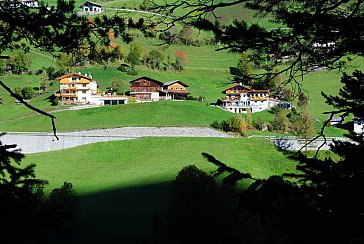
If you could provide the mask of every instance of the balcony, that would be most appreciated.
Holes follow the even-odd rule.
[[[268,100],[268,97],[250,97],[250,100],[253,101],[264,101]]]
[[[77,97],[76,93],[70,93],[62,92],[60,95],[60,96],[65,97]]]

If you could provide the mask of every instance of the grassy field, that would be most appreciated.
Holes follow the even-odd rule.
[[[161,101],[162,102],[132,104],[117,106],[108,106],[91,109],[59,112],[54,114],[57,118],[56,123],[58,131],[65,131],[89,129],[118,127],[129,126],[208,126],[215,120],[221,120],[226,119],[233,115],[215,107],[207,107],[204,102],[186,101],[182,102],[178,101]],[[0,122],[0,131],[51,131],[51,125],[49,119],[43,116],[38,115],[33,112],[34,116],[17,119],[10,121]]]
[[[126,85],[124,91],[129,90],[129,81],[141,76],[148,76],[165,82],[178,79],[190,85],[189,89],[194,97],[202,96],[206,98],[206,102],[214,102],[218,99],[223,97],[222,90],[226,88],[231,77],[228,71],[230,66],[236,66],[240,54],[233,54],[226,51],[215,51],[216,46],[203,46],[199,47],[180,45],[172,45],[164,51],[166,57],[165,63],[170,56],[170,62],[174,62],[175,52],[181,50],[186,52],[188,56],[188,61],[183,72],[152,70],[142,66],[137,66],[138,76],[130,76],[117,70],[118,64],[96,65],[81,67],[74,67],[72,71],[92,74],[94,78],[99,81],[100,89],[103,90],[110,85],[112,79],[116,78],[122,80]],[[90,110],[83,112],[66,112],[56,114],[59,130],[69,130],[82,128],[86,129],[111,127],[153,125],[153,126],[180,125],[208,126],[212,121],[224,119],[233,115],[227,112],[217,111],[201,104],[187,103],[134,105],[117,108],[109,108]],[[337,94],[340,84],[340,76],[334,71],[319,71],[307,74],[302,82],[303,89],[309,93],[309,101],[308,110],[316,120],[315,124],[318,129],[322,123],[328,116],[322,113],[331,109],[324,101],[320,93],[324,91],[329,94]],[[20,130],[50,130],[49,121],[38,116],[33,112],[14,102],[4,90],[0,88],[0,95],[3,100],[3,104],[0,108],[0,130]],[[41,77],[33,75],[5,75],[0,78],[11,88],[26,84],[37,90]],[[46,66],[55,66],[55,62],[51,55],[31,48],[32,62],[31,70],[36,70]],[[46,99],[59,88],[57,84],[49,88],[48,93],[32,99],[31,104],[47,111],[66,108],[61,106],[52,107]],[[160,47],[154,45],[159,41],[137,37],[135,41],[141,43],[146,50],[152,50]],[[268,112],[253,114],[254,118],[261,117],[268,121],[274,116]],[[342,135],[343,131],[333,128],[329,128],[329,135],[337,136]],[[220,15],[233,16],[234,10],[229,8]],[[360,59],[353,62],[359,67],[363,67],[364,60]],[[142,1],[126,1],[121,4],[128,4],[133,6]],[[101,4],[117,4],[121,1],[106,1]],[[117,41],[128,50],[128,44]],[[252,17],[251,13],[246,13],[245,19]],[[35,126],[38,122],[41,126]],[[88,117],[87,114],[94,114]]]
[[[46,153],[28,154],[23,163],[37,163],[36,173],[39,178],[50,180],[50,184],[47,190],[61,185],[64,181],[72,182],[80,196],[81,204],[81,227],[76,238],[86,243],[97,240],[109,243],[117,240],[121,243],[123,239],[140,237],[150,228],[154,214],[163,212],[168,204],[169,190],[169,183],[184,166],[193,164],[209,173],[216,168],[201,156],[202,152],[210,153],[223,162],[244,172],[250,172],[254,177],[265,178],[271,175],[294,171],[295,163],[290,161],[280,152],[276,151],[274,146],[266,140],[258,139],[180,138],[144,138],[135,140],[107,142],[86,145],[69,149]],[[260,154],[255,153],[258,147]]]

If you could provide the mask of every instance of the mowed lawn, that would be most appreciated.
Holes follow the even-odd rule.
[[[80,216],[80,229],[75,238],[86,243],[94,241],[102,241],[106,243],[127,240],[132,240],[142,236],[150,229],[154,215],[163,212],[168,204],[170,183],[184,166],[193,164],[209,173],[217,167],[207,162],[201,155],[202,152],[210,153],[223,162],[243,172],[248,172],[257,178],[266,178],[271,175],[294,171],[295,163],[290,161],[267,140],[242,138],[238,139],[206,138],[143,138],[135,140],[107,142],[86,145],[65,150],[27,155],[24,164],[37,163],[36,174],[39,178],[49,180],[50,184],[47,190],[62,185],[64,181],[72,182],[79,195],[81,203]]]
[[[190,101],[159,101],[161,102],[131,104],[114,106],[107,106],[89,109],[70,111],[65,111],[54,113],[56,117],[56,126],[58,131],[67,131],[82,130],[102,128],[109,128],[129,126],[155,126],[159,127],[166,126],[209,126],[215,120],[224,120],[234,115],[219,108],[207,106],[204,102]],[[44,116],[38,115],[34,111],[33,116],[0,122],[0,131],[52,131],[50,119]]]

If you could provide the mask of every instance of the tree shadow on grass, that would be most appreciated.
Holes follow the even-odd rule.
[[[169,206],[170,190],[170,186],[171,182],[159,183],[120,189],[117,189],[79,196],[80,202],[80,211],[79,228],[74,236],[65,241],[69,243],[125,243],[141,243],[145,235],[149,232],[152,227],[153,221],[156,215],[165,212]]]

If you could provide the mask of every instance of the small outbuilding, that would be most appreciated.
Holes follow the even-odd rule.
[[[101,14],[102,12],[102,8],[101,4],[89,1],[87,1],[79,6],[82,8],[84,13],[87,14]]]

